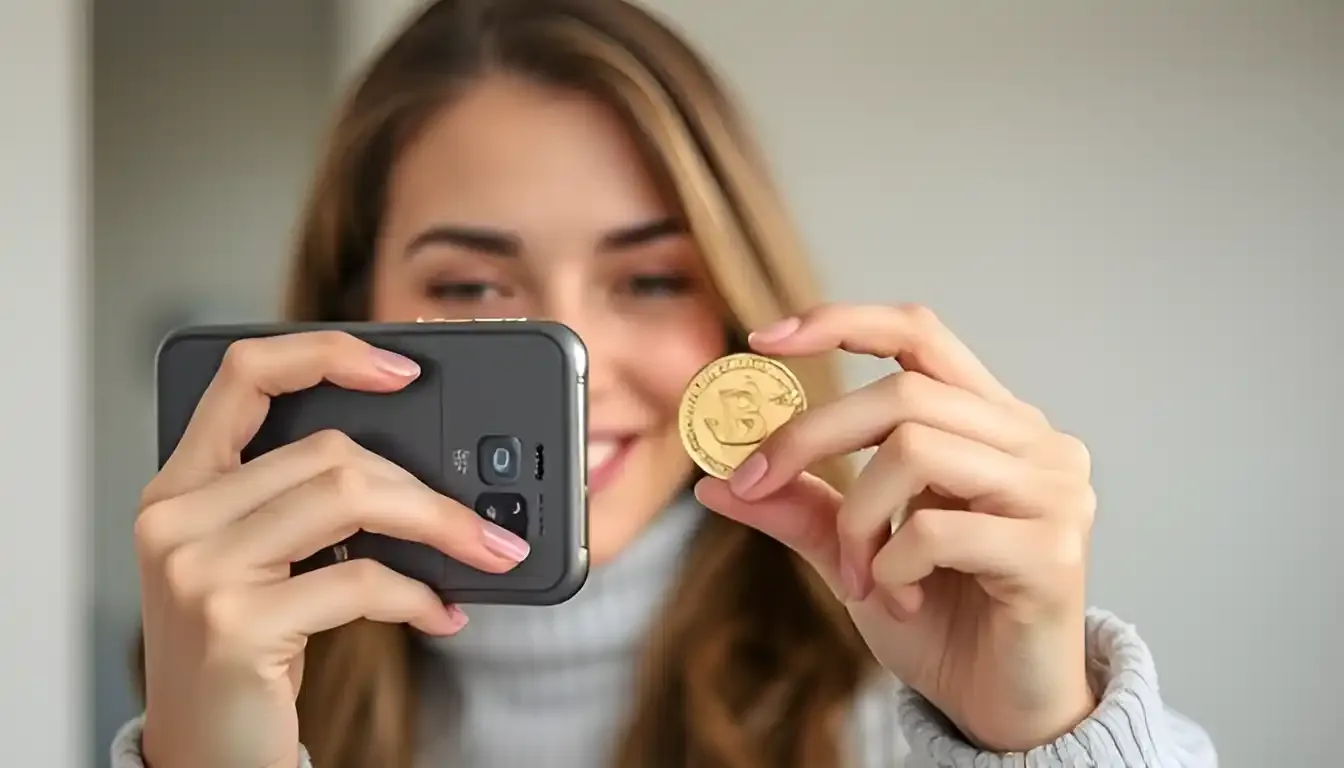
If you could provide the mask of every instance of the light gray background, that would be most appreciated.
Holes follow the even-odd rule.
[[[1344,2],[1302,2],[950,3],[933,0],[663,0],[657,4],[690,31],[734,82],[754,116],[835,297],[850,300],[917,300],[936,308],[1006,381],[1092,445],[1102,505],[1095,535],[1092,599],[1138,623],[1158,657],[1165,696],[1211,729],[1226,766],[1324,765],[1344,719],[1341,714],[1339,533],[1344,319],[1336,303],[1344,278]],[[130,527],[139,488],[154,469],[149,358],[163,315],[190,308],[216,319],[265,317],[273,311],[292,222],[336,88],[408,0],[248,0],[190,5],[161,0],[103,0],[95,5],[93,95],[93,343],[94,727],[85,753],[101,762],[112,728],[135,712],[126,683],[125,649],[139,609]],[[57,707],[82,669],[61,657],[74,616],[52,613],[83,561],[75,554],[51,560],[76,506],[80,464],[58,459],[81,447],[57,427],[88,423],[70,401],[80,297],[69,282],[80,250],[79,136],[88,129],[66,83],[82,42],[64,23],[71,9],[50,1],[0,12],[0,96],[28,119],[0,124],[0,243],[6,360],[62,384],[12,377],[2,386],[4,533],[25,538],[23,567],[7,568],[0,604],[18,627],[62,621],[41,638],[7,634],[0,706],[26,717],[0,726],[29,736],[80,720]],[[886,370],[876,361],[854,361],[855,382]]]
[[[78,3],[65,0],[0,3],[0,554],[0,761],[18,766],[75,766],[86,757],[87,729],[87,550],[85,546],[87,471],[85,457],[89,423],[83,392],[87,368],[83,355],[87,300],[85,292],[88,105],[85,98],[85,20]]]

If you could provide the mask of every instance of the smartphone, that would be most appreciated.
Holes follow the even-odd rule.
[[[445,602],[539,605],[559,604],[576,594],[587,578],[586,407],[587,351],[577,334],[559,323],[522,320],[474,320],[401,323],[221,325],[180,328],[163,339],[156,357],[156,397],[159,467],[171,456],[231,343],[243,339],[318,330],[340,330],[417,361],[422,375],[403,390],[386,395],[351,391],[327,384],[275,398],[260,429],[241,455],[244,462],[318,431],[339,430],[364,447],[403,467],[432,489],[459,502],[530,542],[530,555],[509,573],[491,575],[459,562],[426,545],[362,531],[292,566],[295,575],[351,558],[371,558],[434,589]]]

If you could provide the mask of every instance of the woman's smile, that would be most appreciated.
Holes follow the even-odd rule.
[[[611,481],[619,476],[629,452],[635,447],[640,439],[638,435],[626,434],[590,434],[587,443],[587,464],[588,492],[591,497],[599,494]]]

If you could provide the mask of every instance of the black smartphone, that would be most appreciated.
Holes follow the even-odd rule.
[[[230,345],[237,340],[315,330],[339,330],[417,361],[422,375],[403,390],[391,394],[355,392],[327,384],[274,398],[263,425],[243,452],[243,462],[321,430],[339,430],[367,449],[403,467],[429,486],[527,540],[530,555],[509,573],[489,574],[453,560],[429,546],[362,531],[291,567],[296,574],[348,559],[369,557],[436,590],[446,602],[539,605],[560,604],[578,592],[588,574],[586,474],[586,349],[576,333],[559,323],[522,320],[473,320],[382,324],[278,324],[187,327],[171,332],[161,344],[156,357],[156,397],[159,467],[171,456]]]

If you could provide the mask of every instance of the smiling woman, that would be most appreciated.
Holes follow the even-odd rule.
[[[677,202],[644,170],[649,163],[617,112],[601,100],[504,73],[462,90],[452,107],[432,114],[389,170],[386,215],[377,241],[370,309],[374,320],[400,320],[431,313],[447,317],[557,317],[580,333],[590,352],[591,555],[599,565],[618,553],[684,483],[689,468],[672,423],[682,383],[726,348],[719,301]]]
[[[146,489],[138,529],[144,582],[146,718],[125,728],[115,750],[122,767],[148,756],[154,768],[208,764],[221,705],[246,702],[259,765],[408,768],[412,765],[661,768],[893,768],[914,750],[920,765],[1213,766],[1204,733],[1164,711],[1145,647],[1128,626],[1082,602],[1093,501],[1087,450],[1005,389],[931,313],[919,307],[821,305],[799,243],[748,133],[710,71],[668,27],[624,0],[444,0],[430,4],[374,63],[342,112],[303,221],[287,309],[294,320],[545,317],[570,325],[589,348],[591,579],[573,601],[551,608],[472,606],[444,606],[417,584],[358,561],[279,579],[286,563],[261,562],[265,543],[201,526],[199,510],[281,526],[299,490],[364,526],[420,515],[462,527],[464,508],[447,498],[410,511],[392,495],[349,492],[390,471],[364,451],[304,445],[240,466],[230,442],[256,428],[261,411],[200,414],[219,434],[174,457]],[[721,478],[703,477],[683,449],[677,415],[685,385],[713,359],[748,349],[789,360],[810,405]],[[411,380],[388,355],[348,342],[320,348],[302,337],[278,337],[253,348],[248,364],[216,382],[261,409],[276,381],[319,381],[331,370],[365,369],[385,389]],[[905,371],[843,394],[835,351],[892,357]],[[460,546],[485,563],[514,562],[527,544],[474,518]],[[848,455],[875,446],[873,463],[851,482]]]

